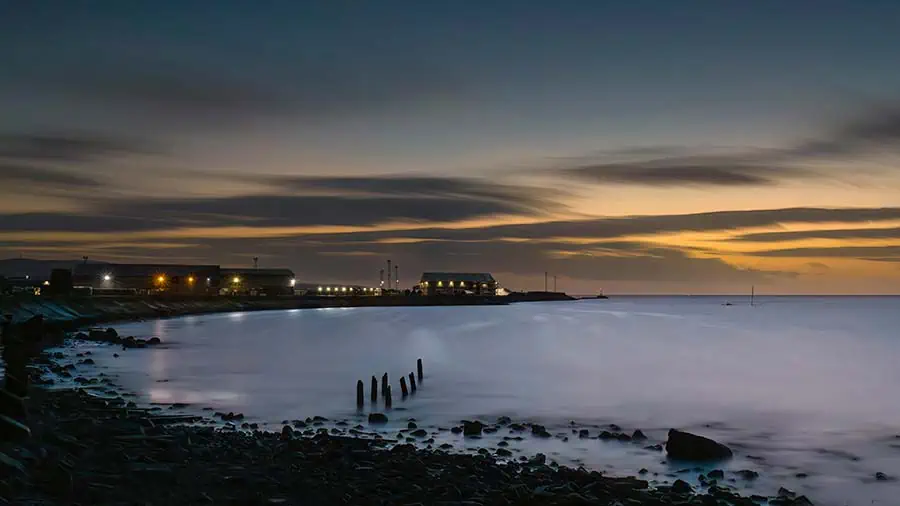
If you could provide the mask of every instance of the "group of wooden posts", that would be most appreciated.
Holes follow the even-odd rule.
[[[423,379],[423,363],[421,357],[417,361],[417,375],[412,372],[408,374],[409,382],[409,389],[407,385],[406,378],[401,376],[400,381],[400,385],[402,397],[405,398],[411,393],[416,392],[417,386],[416,375],[420,383]],[[392,391],[390,383],[389,385],[388,373],[384,373],[381,379],[381,392],[384,399],[385,408],[392,408]],[[357,383],[357,407],[362,408],[365,404],[364,382],[360,379]],[[372,376],[371,381],[371,402],[376,404],[378,397],[378,384],[376,376]]]

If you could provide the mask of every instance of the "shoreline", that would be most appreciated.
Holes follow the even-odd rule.
[[[562,505],[599,504],[664,505],[668,504],[753,506],[763,497],[742,497],[727,488],[713,486],[704,493],[679,480],[671,485],[654,485],[639,477],[609,477],[600,472],[549,464],[544,455],[507,461],[504,447],[469,455],[415,447],[402,438],[428,437],[415,430],[403,430],[394,438],[371,432],[380,426],[361,418],[336,422],[329,430],[326,419],[294,420],[279,432],[262,432],[245,423],[242,430],[224,428],[213,418],[182,414],[183,405],[152,405],[145,408],[127,399],[136,397],[115,385],[115,378],[101,375],[78,387],[58,389],[35,388],[27,401],[32,438],[21,444],[0,443],[0,466],[10,471],[8,479],[0,480],[0,495],[14,504],[123,504],[139,500],[146,504],[451,504],[483,505],[536,504]],[[48,370],[69,370],[56,361],[66,354],[43,352],[34,362]],[[514,430],[515,424],[503,419],[482,425],[488,430]],[[770,504],[808,505],[806,498],[769,498]],[[94,364],[82,358],[73,373],[88,375]],[[401,410],[388,415],[406,419]]]
[[[210,297],[164,296],[70,297],[50,297],[0,298],[0,316],[9,314],[13,325],[19,325],[35,316],[42,316],[45,323],[64,331],[73,331],[83,327],[107,323],[230,312],[302,309],[365,307],[432,307],[455,306],[501,306],[523,302],[575,301],[573,297],[560,293],[525,293],[506,296],[429,296],[330,297],[308,296],[278,297]]]

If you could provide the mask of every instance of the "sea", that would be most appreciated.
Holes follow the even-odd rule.
[[[607,300],[525,303],[504,306],[345,308],[226,313],[121,324],[114,326],[121,335],[161,338],[163,346],[125,351],[105,344],[79,343],[76,352],[90,349],[101,371],[118,376],[118,382],[146,402],[190,404],[187,409],[245,413],[247,420],[278,431],[282,421],[318,416],[364,424],[368,412],[386,412],[391,422],[379,430],[391,438],[413,418],[423,428],[452,427],[464,419],[491,422],[502,416],[545,425],[555,438],[509,441],[514,459],[542,453],[557,464],[598,470],[610,475],[634,475],[645,468],[645,478],[659,485],[682,479],[699,486],[697,475],[717,467],[727,474],[719,483],[749,494],[773,495],[781,486],[828,506],[900,503],[900,428],[900,297],[757,297],[751,307],[747,297],[678,297],[614,297]],[[736,456],[728,462],[704,466],[668,461],[664,452],[644,448],[664,441],[671,427],[710,437],[731,447]],[[503,430],[476,440],[442,431],[433,445],[448,443],[461,453],[494,448],[509,433]],[[387,372],[394,392],[393,410],[369,401],[369,382]],[[594,439],[612,423],[626,433],[640,428],[651,439],[643,444]],[[423,359],[424,377],[414,395],[402,399],[398,379],[415,371],[418,358]],[[356,408],[356,381],[366,384],[366,405],[361,411]],[[744,480],[736,471],[759,472],[756,480]],[[591,437],[582,440],[574,432],[587,428]]]

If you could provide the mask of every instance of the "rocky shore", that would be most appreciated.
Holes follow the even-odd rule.
[[[29,402],[32,437],[26,441],[0,446],[0,498],[14,505],[82,504],[87,505],[137,504],[148,505],[217,504],[249,505],[352,504],[518,505],[533,504],[564,505],[600,504],[641,505],[750,505],[758,503],[716,486],[700,496],[685,482],[652,488],[643,479],[607,477],[597,472],[549,466],[539,457],[523,463],[513,462],[497,463],[495,454],[463,455],[421,450],[392,440],[355,438],[329,434],[328,429],[317,429],[312,437],[302,437],[288,426],[280,433],[226,430],[187,424],[198,420],[130,406],[122,399],[112,401],[94,397],[86,390],[36,391]],[[785,496],[769,504],[810,504]]]

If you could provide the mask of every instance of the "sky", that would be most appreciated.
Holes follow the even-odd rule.
[[[900,1],[552,1],[227,1],[0,0],[0,258],[91,259],[115,262],[215,263],[231,266],[291,267],[300,282],[375,284],[387,258],[399,265],[402,286],[411,286],[423,271],[490,272],[510,289],[543,289],[545,271],[570,293],[745,293],[879,293],[900,293],[900,79]]]

